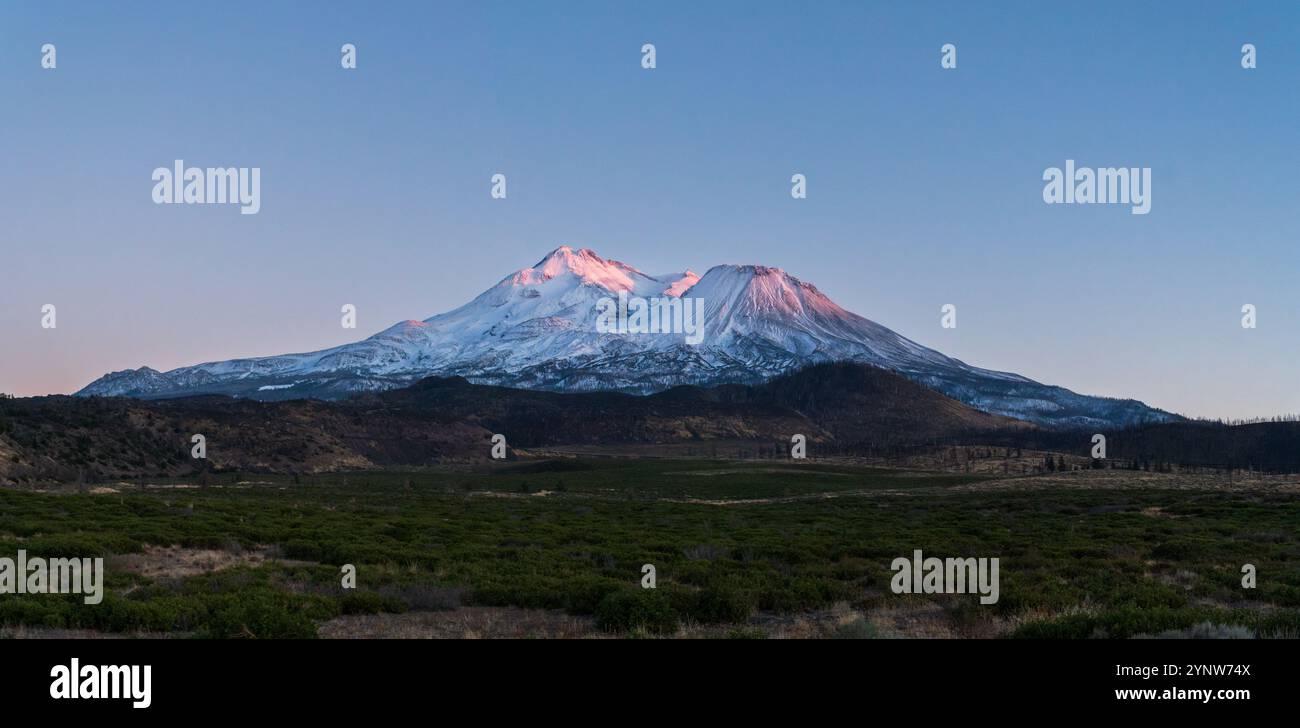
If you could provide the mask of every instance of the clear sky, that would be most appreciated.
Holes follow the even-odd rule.
[[[1300,411],[1300,103],[1300,6],[1293,2],[695,2],[67,3],[46,1],[0,4],[0,390],[23,395],[74,391],[107,371],[313,350],[357,339],[404,319],[422,319],[453,308],[562,243],[588,247],[653,274],[730,262],[776,265],[817,286],[845,307],[957,358],[1091,394],[1125,396],[1189,415],[1242,418]],[[150,172],[177,159],[202,167],[261,167],[262,207],[256,216],[222,205],[154,205]],[[1068,159],[1082,166],[1152,168],[1152,210],[1143,217],[1120,205],[1046,205],[1042,172]],[[508,199],[491,200],[489,177],[507,174]],[[344,303],[358,306],[358,330],[338,326]],[[58,306],[58,329],[41,329],[41,305]],[[343,43],[357,45],[357,70],[339,67]],[[940,69],[942,44],[957,45],[957,69]],[[807,200],[789,195],[793,173],[808,176]],[[1241,68],[1241,44],[1257,45],[1258,68]],[[958,305],[958,328],[939,326],[944,303]],[[57,69],[40,68],[43,43],[57,46]],[[1258,329],[1240,327],[1244,303],[1257,305]],[[642,44],[656,44],[657,69],[640,67]]]

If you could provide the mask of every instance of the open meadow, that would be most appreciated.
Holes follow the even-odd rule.
[[[149,480],[22,491],[0,489],[0,554],[104,556],[107,569],[103,604],[88,606],[77,595],[0,596],[0,621],[5,636],[398,637],[518,637],[655,636],[704,637],[1125,637],[1211,632],[1219,636],[1296,637],[1300,632],[1300,495],[1294,478],[1218,484],[1212,477],[1083,470],[1047,478],[1016,478],[768,461],[560,459],[512,463],[495,469],[341,473],[321,476],[213,475],[205,485],[182,481]],[[970,594],[893,594],[890,561],[918,550],[929,556],[992,556],[1001,560],[1000,598],[988,606]],[[1241,588],[1243,564],[1257,567],[1258,588]],[[341,588],[344,564],[356,566],[356,589]],[[644,564],[655,566],[656,589],[641,588]]]

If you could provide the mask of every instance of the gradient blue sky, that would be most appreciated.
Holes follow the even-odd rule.
[[[1300,6],[1292,2],[1049,3],[519,2],[489,3],[11,3],[0,6],[0,197],[0,390],[25,395],[72,391],[110,370],[312,350],[357,339],[407,318],[424,318],[451,309],[562,243],[585,246],[654,274],[727,262],[772,264],[816,285],[843,306],[955,357],[1091,394],[1129,396],[1184,414],[1232,418],[1300,412],[1300,221]],[[151,171],[180,158],[193,165],[262,167],[262,212],[243,217],[234,206],[153,205]],[[1153,211],[1136,217],[1124,206],[1043,204],[1041,173],[1071,157],[1082,166],[1152,167]],[[489,199],[489,176],[508,174],[509,199]],[[1242,70],[1239,49],[1247,41],[1258,46],[1259,68]],[[958,70],[939,69],[940,45],[958,45]],[[358,70],[340,69],[339,46],[358,45]],[[40,45],[57,44],[58,70],[40,69]],[[339,328],[339,307],[358,305],[358,330]],[[808,175],[808,200],[790,198],[789,177]],[[957,330],[939,327],[943,303],[959,305]],[[43,303],[58,305],[58,329],[39,327]],[[1242,303],[1258,306],[1259,328],[1240,328]],[[658,69],[640,68],[640,46],[657,44]]]

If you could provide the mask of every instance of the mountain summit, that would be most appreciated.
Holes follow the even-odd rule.
[[[1013,374],[977,368],[918,344],[881,325],[841,308],[816,288],[777,268],[751,265],[717,265],[700,277],[689,271],[652,277],[623,262],[604,259],[591,250],[559,246],[531,267],[515,271],[462,307],[427,319],[403,321],[362,341],[316,352],[205,363],[161,373],[145,367],[105,375],[76,394],[84,396],[170,397],[213,392],[260,399],[337,398],[358,392],[402,387],[429,375],[462,376],[474,382],[559,391],[609,390],[644,394],[683,384],[755,383],[820,362],[855,361],[889,369],[980,410],[1053,426],[1117,426],[1178,418],[1137,401],[1089,397]],[[679,334],[603,333],[597,329],[598,302],[622,293],[629,297],[698,299],[703,306],[704,339],[692,346]]]

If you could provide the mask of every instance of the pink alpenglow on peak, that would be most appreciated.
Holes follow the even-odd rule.
[[[604,259],[588,248],[584,248],[574,251],[569,245],[562,245],[554,250],[532,267],[520,270],[511,281],[517,285],[537,285],[561,276],[572,275],[585,284],[599,286],[613,292],[634,290],[638,284],[638,278],[650,278],[634,268],[618,261]]]
[[[681,273],[666,274],[656,277],[659,281],[669,284],[667,288],[661,292],[664,296],[679,297],[697,283],[700,277],[689,269]]]

